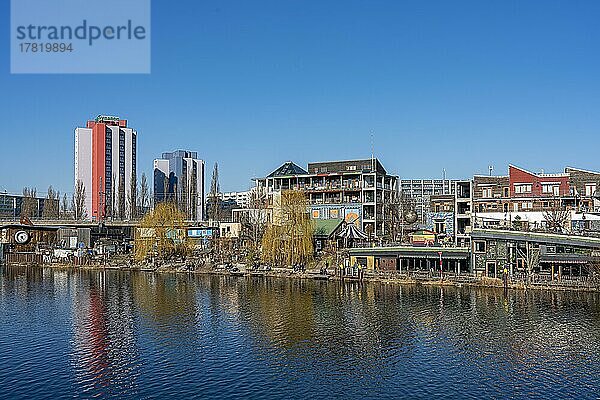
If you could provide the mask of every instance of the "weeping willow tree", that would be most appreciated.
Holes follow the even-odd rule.
[[[279,214],[267,228],[262,240],[262,261],[273,264],[280,265],[306,264],[313,259],[313,224],[309,216],[306,197],[302,192],[289,190],[282,193],[279,201],[275,201],[274,215]]]
[[[185,257],[191,252],[192,246],[186,234],[185,215],[177,208],[176,204],[169,202],[164,202],[158,204],[153,211],[145,215],[136,231],[135,240],[135,256],[138,261],[142,261],[152,255],[154,255],[161,259],[169,259],[175,257]]]

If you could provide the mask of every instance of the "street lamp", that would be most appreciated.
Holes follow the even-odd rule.
[[[442,251],[438,251],[439,259],[440,276],[443,280],[443,276],[442,261]]]

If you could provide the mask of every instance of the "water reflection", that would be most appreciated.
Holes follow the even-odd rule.
[[[75,380],[79,384],[81,393],[95,395],[120,395],[136,391],[138,377],[140,373],[140,363],[134,325],[135,311],[130,275],[110,273],[103,271],[93,271],[83,275],[73,274],[74,282],[72,321],[73,321],[72,354],[72,364]]]
[[[114,271],[78,271],[35,268],[4,268],[0,276],[0,309],[4,334],[0,338],[0,349],[5,367],[1,374],[0,392],[23,398],[31,389],[50,391],[53,397],[91,396],[176,397],[183,396],[277,398],[386,396],[437,397],[595,397],[600,385],[600,300],[598,294],[575,292],[512,291],[426,286],[406,286],[198,275],[129,273]],[[50,358],[57,359],[57,367],[42,364]],[[19,372],[21,379],[11,378],[11,372]],[[26,350],[34,342],[36,353]],[[58,365],[63,358],[67,360],[63,368]]]

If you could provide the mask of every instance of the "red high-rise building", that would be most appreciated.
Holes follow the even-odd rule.
[[[99,115],[94,121],[88,121],[85,128],[79,127],[75,129],[75,189],[79,180],[85,188],[85,208],[88,219],[99,221],[109,218],[130,218],[130,210],[127,204],[131,194],[132,181],[136,182],[136,160],[137,132],[131,128],[127,126],[127,121],[118,117]]]

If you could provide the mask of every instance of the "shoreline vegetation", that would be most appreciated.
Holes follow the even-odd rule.
[[[467,287],[492,288],[509,290],[545,290],[599,292],[600,288],[596,283],[585,279],[542,279],[538,276],[532,276],[528,279],[506,279],[485,277],[470,273],[455,274],[423,271],[395,272],[372,271],[350,267],[308,268],[277,267],[261,266],[248,268],[246,264],[240,263],[215,264],[203,262],[167,262],[157,263],[137,262],[130,258],[126,260],[122,258],[116,262],[97,263],[80,265],[62,262],[43,263],[41,267],[56,269],[109,270],[156,273],[172,273],[196,275],[210,275],[244,277],[260,277],[298,279],[308,279],[328,281],[337,281],[409,285],[424,285],[446,287]],[[25,267],[40,266],[34,263],[5,263],[5,267]]]

